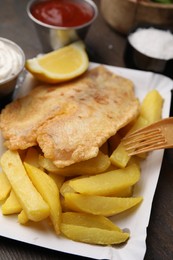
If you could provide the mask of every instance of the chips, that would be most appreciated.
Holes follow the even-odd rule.
[[[108,196],[114,194],[115,192],[119,192],[136,183],[137,183],[140,177],[140,171],[139,167],[135,164],[132,164],[124,169],[119,169],[112,171],[110,171],[92,176],[80,178],[76,178],[69,181],[69,186],[76,192],[82,194],[95,195],[99,195]]]
[[[11,186],[9,180],[8,182],[8,178],[7,178],[5,173],[3,172],[1,172],[0,175],[0,184],[1,184],[0,188],[1,186],[0,191],[0,201],[2,201],[7,198],[7,197],[9,194],[11,190]]]
[[[80,226],[81,225],[63,224],[62,222],[61,227],[61,232],[68,238],[72,240],[73,240],[86,243],[104,245],[119,244],[126,241],[129,237],[129,235],[128,233],[111,230],[101,229],[97,228]]]
[[[17,198],[13,190],[12,189],[8,198],[6,200],[2,205],[2,213],[5,215],[20,213],[22,209],[22,207]]]
[[[142,201],[142,197],[132,197],[128,198],[112,197],[101,196],[93,195],[86,195],[74,193],[66,193],[64,199],[66,200],[64,201],[66,209],[68,209],[74,211],[88,213],[95,215],[105,216],[109,217],[124,211],[133,207],[140,203]]]
[[[61,213],[61,207],[59,195],[59,190],[56,184],[52,178],[44,172],[41,170],[33,166],[26,163],[24,163],[24,165],[26,169],[28,175],[31,180],[36,188],[48,205],[50,210],[50,218],[53,224],[55,230],[58,235],[60,233]]]
[[[137,210],[143,200],[142,196],[133,197],[133,189],[140,179],[141,173],[140,164],[141,158],[145,158],[146,154],[140,157],[128,156],[124,148],[121,138],[129,132],[142,127],[161,117],[161,113],[163,100],[157,91],[155,90],[148,93],[141,106],[141,112],[138,118],[122,129],[107,141],[100,149],[98,156],[87,161],[77,163],[73,165],[60,169],[55,166],[51,161],[43,156],[37,147],[29,148],[21,153],[17,151],[7,151],[2,155],[1,160],[2,171],[0,174],[0,198],[2,205],[1,210],[4,215],[14,214],[18,214],[18,222],[24,225],[29,221],[39,222],[41,220],[51,220],[52,225],[57,235],[61,235],[73,240],[91,244],[108,245],[124,243],[130,238],[130,234],[125,232],[111,221],[109,217],[119,214],[125,211],[130,214],[129,209]],[[152,116],[148,109],[152,110]]]
[[[39,192],[38,192],[29,178],[27,174],[23,164],[17,151],[12,151],[8,150],[2,155],[1,160],[1,165],[11,185],[11,186],[15,193],[22,207],[25,211],[29,219],[37,222],[42,220],[48,217],[50,213],[49,207],[47,203],[44,201]]]

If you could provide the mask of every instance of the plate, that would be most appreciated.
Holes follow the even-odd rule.
[[[110,218],[112,221],[117,224],[120,228],[129,230],[131,236],[127,243],[122,246],[103,246],[91,245],[72,241],[61,237],[57,237],[47,223],[43,221],[39,225],[33,222],[31,225],[23,226],[18,223],[16,216],[11,216],[5,217],[0,213],[0,222],[1,224],[0,235],[9,238],[50,249],[96,259],[107,259],[126,260],[128,255],[128,260],[142,260],[144,257],[146,249],[146,231],[149,221],[152,203],[153,198],[157,184],[161,166],[163,155],[163,150],[159,150],[150,153],[146,160],[141,165],[142,170],[140,182],[135,186],[134,195],[137,196],[143,196],[144,200],[140,206],[118,215]],[[173,88],[173,84],[172,80],[166,77],[148,72],[139,71],[104,65],[106,67],[113,72],[132,80],[135,86],[135,94],[141,101],[149,91],[153,89],[157,89],[164,99],[163,112],[163,117],[168,117],[169,115],[171,100],[171,89]],[[22,85],[16,90],[16,97],[25,95],[30,89],[30,87],[35,85],[36,83],[28,73]],[[0,156],[4,150],[2,137],[0,137]],[[91,68],[101,64],[91,63],[89,68]]]

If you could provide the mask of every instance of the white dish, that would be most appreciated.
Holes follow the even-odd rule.
[[[57,237],[51,228],[44,221],[40,224],[34,224],[26,226],[19,225],[17,221],[17,216],[11,216],[5,217],[0,214],[0,222],[1,224],[0,235],[9,238],[47,248],[58,251],[99,259],[104,259],[129,260],[142,260],[144,257],[146,249],[146,229],[148,225],[154,193],[156,188],[162,162],[163,154],[163,150],[151,152],[146,160],[141,164],[142,172],[140,181],[136,186],[134,191],[136,196],[143,196],[144,200],[141,205],[137,208],[111,218],[114,222],[122,228],[127,228],[130,232],[131,236],[127,244],[120,246],[98,246],[85,244],[72,241],[61,237]],[[153,89],[157,89],[164,99],[163,113],[163,117],[168,117],[170,108],[171,98],[171,89],[173,88],[173,84],[172,80],[166,77],[148,72],[138,71],[104,65],[109,69],[115,73],[130,79],[134,82],[136,95],[141,101],[148,92]],[[19,88],[16,96],[22,96],[27,93],[32,83],[34,85],[35,83],[29,73],[23,84],[22,88]],[[2,145],[3,141],[1,136],[0,139],[0,156],[4,149]],[[97,66],[98,64],[91,63],[89,67]]]

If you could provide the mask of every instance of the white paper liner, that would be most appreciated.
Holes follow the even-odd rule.
[[[130,230],[130,238],[126,244],[118,246],[103,246],[91,245],[72,241],[61,237],[57,237],[55,233],[47,223],[43,221],[41,224],[32,223],[27,226],[20,225],[17,220],[17,216],[4,216],[0,212],[0,220],[1,226],[0,231],[0,235],[5,237],[51,249],[58,251],[79,255],[96,259],[125,260],[142,260],[144,257],[146,249],[146,231],[149,221],[153,197],[156,188],[162,162],[163,154],[163,150],[151,152],[147,158],[142,164],[142,172],[140,182],[135,186],[134,195],[137,196],[143,196],[144,200],[139,207],[110,218],[121,228]],[[113,72],[132,80],[135,86],[135,94],[141,101],[149,91],[153,89],[157,89],[164,99],[163,113],[163,117],[168,117],[170,108],[171,98],[171,89],[173,88],[173,84],[172,80],[166,77],[148,72],[139,71],[104,65]],[[30,74],[27,74],[23,84],[18,89],[14,97],[24,96],[29,91],[31,87],[37,83]],[[2,137],[0,135],[0,156],[4,150]],[[89,68],[91,68],[100,64],[91,63]]]

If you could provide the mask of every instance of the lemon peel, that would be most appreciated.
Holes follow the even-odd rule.
[[[25,66],[27,70],[31,73],[38,79],[45,82],[50,83],[56,83],[60,82],[67,81],[81,75],[82,74],[87,70],[89,65],[89,61],[88,56],[85,50],[85,45],[81,42],[76,42],[69,45],[48,53],[41,56],[30,59],[27,60]]]

